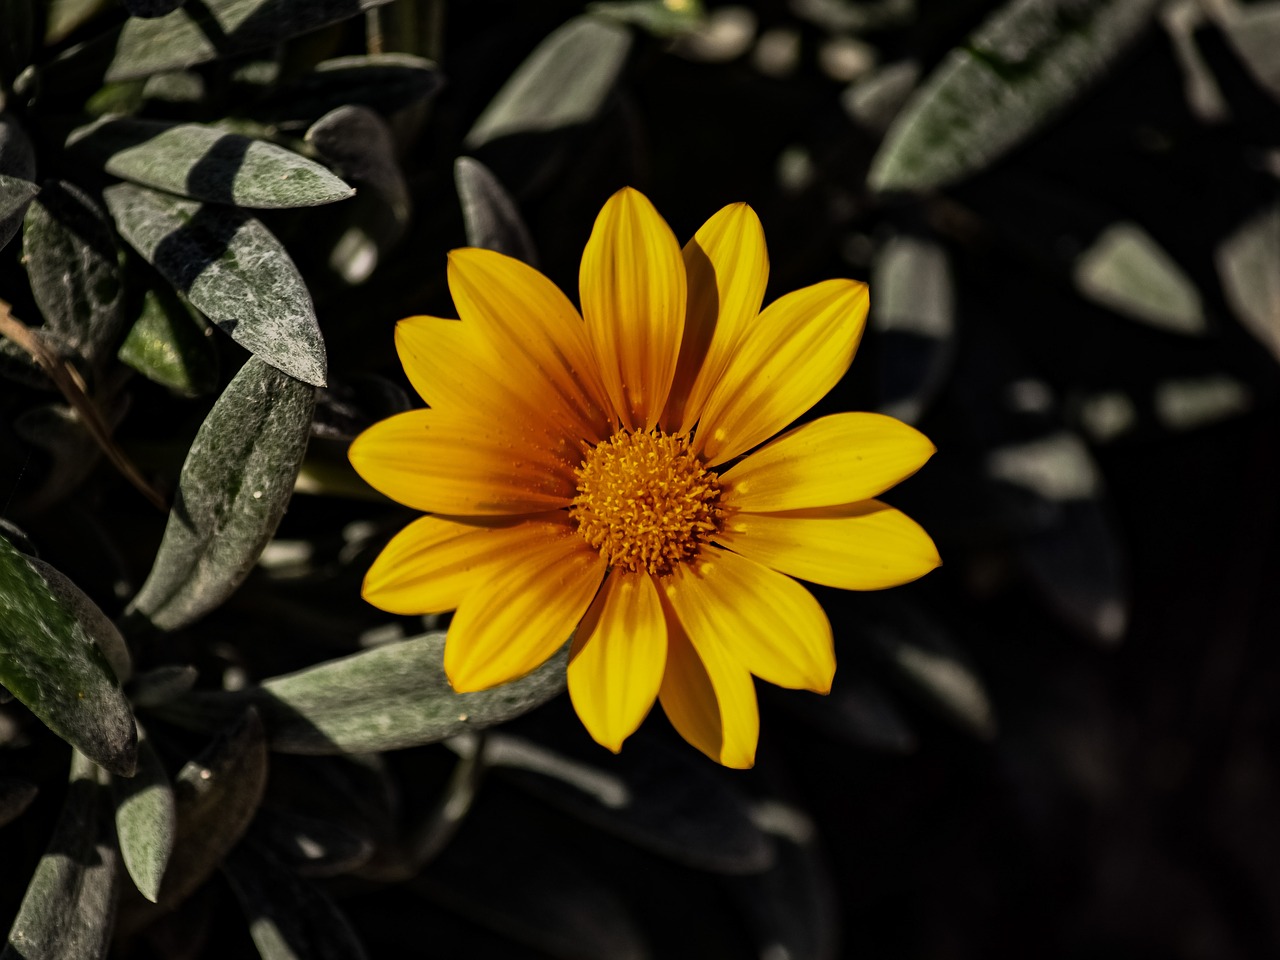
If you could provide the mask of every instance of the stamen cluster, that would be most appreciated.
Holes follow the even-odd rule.
[[[584,459],[575,472],[578,493],[569,510],[583,538],[603,555],[610,566],[633,571],[644,569],[655,576],[669,573],[675,565],[692,560],[720,527],[723,516],[717,474],[710,471],[689,451],[685,437],[660,431],[632,432],[624,430],[586,451]]]

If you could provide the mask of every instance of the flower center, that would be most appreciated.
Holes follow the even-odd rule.
[[[691,560],[720,528],[723,511],[719,505],[721,490],[716,473],[708,471],[689,450],[684,437],[668,435],[660,431],[632,433],[624,430],[586,451],[584,459],[575,472],[578,493],[569,509],[582,537],[602,554],[610,566],[636,571],[642,568],[655,575],[668,573],[676,564]]]

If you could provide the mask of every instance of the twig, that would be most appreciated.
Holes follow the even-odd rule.
[[[110,431],[94,403],[87,394],[85,383],[75,368],[49,348],[42,336],[12,315],[10,305],[0,299],[0,333],[28,352],[59,390],[78,415],[102,451],[124,477],[157,509],[167,512],[168,506],[164,498],[152,488],[112,439]]]

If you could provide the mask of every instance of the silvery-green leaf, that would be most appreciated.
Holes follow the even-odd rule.
[[[1160,20],[1168,36],[1182,73],[1184,97],[1191,112],[1201,123],[1214,124],[1223,123],[1231,118],[1231,110],[1197,42],[1196,33],[1208,18],[1205,5],[1195,0],[1171,0],[1160,10]]]
[[[163,630],[174,630],[206,614],[230,596],[248,574],[282,518],[306,447],[315,399],[315,390],[252,357],[233,379],[202,424],[187,455],[166,529],[150,575],[129,608]]]
[[[249,922],[249,932],[263,960],[362,960],[367,953],[344,915],[318,888],[289,871],[269,855],[246,842],[235,848],[224,861],[222,868]]]
[[[125,867],[140,893],[153,903],[157,901],[163,876],[173,847],[176,817],[173,791],[163,765],[140,726],[137,774],[132,779],[112,778],[117,838]]]
[[[105,76],[108,81],[132,78],[239,55],[270,46],[360,14],[364,10],[379,6],[388,0],[204,0],[198,3],[191,2],[167,15],[154,19],[131,18],[101,41],[114,49],[114,58]]]
[[[14,777],[0,776],[0,827],[5,826],[20,817],[39,793],[39,788],[32,782]]]
[[[419,106],[429,101],[443,85],[443,77],[437,65],[430,60],[404,53],[395,52],[373,55],[341,57],[321,62],[310,72],[280,87],[264,100],[247,108],[249,116],[284,127],[309,125],[325,114],[343,105],[364,106],[388,118],[409,107]]]
[[[1229,42],[1253,78],[1275,99],[1280,100],[1280,61],[1276,56],[1277,46],[1280,42],[1280,2],[1267,0],[1267,2],[1235,3],[1216,5],[1212,8],[1217,15],[1217,19]]]
[[[1254,407],[1253,391],[1238,379],[1224,374],[1215,374],[1202,377],[1166,379],[1156,385],[1153,397],[1153,407],[1156,418],[1164,427],[1174,430],[1192,430],[1244,414]]]
[[[1270,351],[1275,358],[1280,359],[1280,272],[1275,268],[1280,261],[1280,204],[1272,204],[1242,224],[1220,243],[1215,253],[1215,262],[1228,302],[1247,330]]]
[[[103,767],[123,775],[132,775],[136,761],[136,736],[132,712],[107,659],[92,636],[93,624],[80,620],[30,562],[4,538],[0,536],[0,683],[29,708],[46,726]]]
[[[324,166],[275,144],[204,124],[167,122],[126,117],[108,117],[73,132],[66,141],[69,155],[99,162],[107,173],[127,181],[198,200],[247,208],[289,208],[322,205],[350,198],[356,192]]]
[[[951,51],[896,118],[874,160],[867,182],[876,191],[923,191],[950,184],[983,169],[1048,123],[1088,88],[1101,80],[1150,21],[1159,0],[1012,0],[990,17],[963,45]]]
[[[989,739],[996,734],[996,719],[983,682],[964,654],[949,637],[944,627],[919,609],[899,600],[884,602],[880,615],[866,625],[864,633],[874,651],[883,658],[907,689],[946,717],[980,738]]]
[[[49,845],[31,878],[0,960],[101,960],[106,956],[113,925],[119,872],[118,855],[110,834],[110,818],[101,771],[90,761],[73,750],[70,785]]]
[[[464,140],[465,147],[473,150],[487,143],[512,135],[544,132],[586,124],[597,116],[607,101],[626,61],[631,44],[631,32],[618,24],[589,17],[577,17],[546,37],[510,77],[474,124]]]
[[[219,358],[216,345],[211,337],[212,329],[180,296],[166,286],[148,290],[143,295],[140,311],[118,351],[119,360],[153,381],[183,396],[200,396],[212,392],[217,387]]]
[[[839,915],[835,890],[832,880],[820,857],[820,841],[815,824],[805,812],[790,804],[769,798],[756,801],[752,813],[756,825],[770,836],[778,852],[772,868],[758,875],[735,878],[729,886],[741,909],[743,921],[757,943],[760,957],[785,957],[789,960],[833,960],[837,955],[839,932]]]
[[[916,86],[920,76],[920,66],[913,60],[904,60],[882,66],[850,85],[841,96],[841,103],[848,115],[856,122],[869,131],[880,134],[887,130]]]
[[[162,882],[158,901],[162,907],[175,907],[212,875],[243,836],[260,804],[266,784],[268,764],[265,736],[260,719],[251,710],[222,733],[201,755],[184,765],[173,782],[176,818],[176,827],[171,857]]]
[[[27,209],[23,238],[23,255],[34,299],[44,319],[46,330],[95,365],[113,353],[124,329],[124,290],[117,250],[108,220],[96,203],[76,186],[62,181],[49,181]]]
[[[955,351],[954,290],[946,249],[928,237],[895,236],[877,252],[872,270],[873,299],[871,321],[881,336],[880,411],[909,423],[917,423],[938,392],[947,374]]]
[[[114,623],[91,598],[86,595],[75,583],[47,562],[34,557],[27,557],[26,560],[44,580],[55,599],[67,609],[81,626],[86,634],[102,652],[119,682],[126,683],[132,676],[132,659],[123,637]]]
[[[485,762],[536,795],[584,821],[652,851],[696,869],[732,874],[757,873],[772,863],[773,846],[751,821],[748,800],[701,758],[689,751],[672,751],[640,734],[631,738],[619,756],[601,756],[603,750],[581,755],[501,731],[488,734],[482,747]]]
[[[359,188],[357,199],[345,207],[347,230],[339,239],[331,255],[330,264],[348,283],[357,284],[367,279],[383,256],[393,248],[403,235],[412,214],[411,196],[396,156],[396,149],[389,126],[379,115],[363,106],[344,105],[325,114],[306,132],[306,140],[313,145],[319,154]]]
[[[468,245],[495,250],[537,267],[537,254],[533,241],[513,199],[499,180],[485,165],[470,157],[459,157],[454,164],[455,183],[461,203]]]
[[[1084,296],[1121,314],[1171,332],[1190,336],[1203,335],[1207,327],[1202,301],[1193,283],[1163,248],[1140,225],[1130,222],[1119,222],[1108,227],[1076,261],[1073,272],[1076,286]]]
[[[238,342],[281,371],[307,383],[324,385],[326,365],[325,349],[308,289],[282,244],[258,220],[237,209],[221,205],[196,203],[123,182],[106,189],[103,194],[120,234],[135,250],[191,301],[195,307]]]
[[[556,696],[565,688],[565,650],[526,677],[480,692],[458,694],[451,689],[443,669],[444,633],[434,633],[365,651],[266,681],[261,687],[232,692],[197,691],[158,710],[169,721],[196,729],[207,729],[251,705],[259,711],[269,733],[272,749],[284,753],[319,754],[390,750],[436,742],[468,730],[484,728],[520,715]]]

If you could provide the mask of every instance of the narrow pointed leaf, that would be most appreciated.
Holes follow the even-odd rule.
[[[1078,259],[1073,270],[1076,287],[1088,298],[1121,314],[1170,332],[1193,336],[1204,334],[1208,328],[1202,302],[1193,282],[1156,240],[1135,222],[1119,222],[1108,227]]]
[[[597,116],[607,101],[626,61],[631,43],[631,33],[619,24],[587,17],[579,17],[570,21],[543,40],[512,75],[480,116],[465,138],[465,147],[474,149],[492,141],[516,134],[539,133],[586,124]]]
[[[60,181],[47,182],[39,197],[32,202],[26,213],[23,240],[23,255],[33,294],[45,322],[45,330],[95,364],[113,353],[124,330],[124,291],[117,251],[108,219],[95,202],[74,185]]]
[[[159,904],[170,909],[185,899],[215,871],[244,834],[261,802],[267,779],[268,759],[264,732],[260,719],[251,710],[229,728],[199,756],[186,764],[173,780],[176,826],[172,854],[160,889]]]
[[[115,820],[119,846],[126,869],[140,893],[153,903],[157,901],[162,880],[173,846],[176,818],[173,790],[160,759],[144,735],[139,736],[139,763],[137,773],[133,779],[113,778],[112,785],[115,803]]]
[[[1159,0],[1012,0],[991,16],[963,46],[953,49],[897,116],[873,162],[867,182],[877,191],[924,191],[955,182],[986,167],[1048,123],[1084,91],[1101,80],[1150,21]]]
[[[30,181],[0,172],[0,248],[6,246],[22,225],[23,217],[28,205],[39,191],[38,185]]]
[[[246,108],[247,115],[286,128],[309,125],[336,108],[346,105],[366,107],[389,119],[405,108],[424,106],[443,86],[443,77],[437,65],[430,60],[404,53],[396,52],[373,55],[341,57],[321,62],[309,73],[279,87],[262,101]]]
[[[499,180],[486,166],[470,157],[460,157],[455,161],[454,172],[457,191],[461,202],[468,245],[495,250],[537,267],[537,252],[527,228],[513,199]]]
[[[288,503],[306,446],[315,399],[315,390],[252,358],[245,364],[216,403],[197,434],[183,467],[175,500],[151,573],[129,608],[163,630],[173,630],[195,620],[223,602],[246,577],[276,529]]]
[[[468,730],[486,727],[523,714],[560,693],[565,687],[566,650],[526,677],[482,692],[458,694],[451,689],[443,669],[444,633],[435,633],[376,648],[266,681],[261,688],[232,692],[195,692],[158,710],[169,721],[196,729],[207,729],[251,705],[261,713],[275,752],[317,754],[391,750],[435,742]]]
[[[104,774],[90,761],[73,750],[71,782],[62,810],[47,850],[37,866],[9,934],[7,947],[0,953],[0,960],[100,960],[106,956],[114,920],[116,892],[119,875],[118,855],[111,834],[105,787],[99,779]]]
[[[187,5],[156,19],[131,18],[100,42],[114,47],[114,58],[105,76],[108,81],[128,79],[238,55],[271,46],[353,16],[389,0],[207,0]]]
[[[211,327],[173,291],[162,286],[145,292],[139,314],[119,348],[118,359],[149,379],[183,396],[201,396],[212,392],[217,386],[219,358]]]
[[[94,640],[93,624],[81,621],[31,563],[4,538],[0,536],[0,683],[29,708],[46,726],[103,767],[123,775],[131,775],[135,765],[136,738],[133,715],[108,660]]]
[[[274,144],[203,124],[180,124],[115,116],[76,130],[66,141],[70,155],[89,158],[101,164],[106,172],[127,181],[198,200],[250,208],[289,208],[322,205],[349,198],[356,192],[324,166]]]
[[[307,287],[283,246],[260,221],[235,208],[186,200],[123,182],[105,189],[104,198],[122,237],[205,315],[238,342],[276,368],[309,384],[324,385],[326,372],[325,348]]]
[[[347,919],[319,889],[291,872],[267,854],[247,843],[235,848],[223,864],[223,870],[249,922],[249,932],[263,960],[362,960],[367,954]]]

